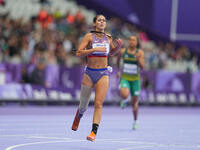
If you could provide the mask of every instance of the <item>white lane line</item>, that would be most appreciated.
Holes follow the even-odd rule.
[[[52,136],[52,134],[19,134],[21,135],[17,134],[11,134],[9,135],[0,135],[0,138],[9,137],[23,137],[36,136]],[[57,134],[57,136],[60,136],[60,134]],[[54,136],[56,135],[54,134],[53,134]]]
[[[153,145],[157,145],[157,143],[150,142],[136,141],[120,141],[114,140],[110,142],[117,142],[129,144],[146,144]],[[130,140],[129,138],[128,140]]]
[[[22,129],[0,129],[0,131],[24,131],[24,130],[28,131],[35,130],[33,131],[38,130],[36,131],[45,130],[58,130],[58,128],[42,128],[38,129],[30,128],[26,128]]]
[[[121,148],[117,150],[131,150],[138,149],[151,148],[156,146],[150,145],[152,146],[148,145],[150,146],[137,146],[125,148]]]
[[[200,149],[200,147],[197,146],[199,145],[192,145],[178,144],[169,144],[167,145],[163,144],[161,145],[161,144],[157,146],[163,146],[168,147],[166,146],[171,147],[183,148],[192,149]]]
[[[33,138],[46,139],[54,139],[57,140],[55,139],[60,140],[70,140],[72,138],[64,138],[54,137],[40,136],[28,136],[28,138]]]
[[[97,139],[94,141],[103,141],[104,142],[109,141],[113,142],[114,141],[119,142],[123,142],[120,140],[130,140],[130,138],[119,138],[117,139]]]
[[[58,140],[60,141],[53,141],[39,142],[26,143],[22,144],[14,145],[6,148],[5,150],[11,150],[21,147],[33,145],[44,144],[58,143],[71,142],[78,142],[87,141],[85,140],[66,140],[62,141]]]
[[[145,148],[160,147],[165,147],[172,148],[173,147],[180,148],[195,149],[200,149],[199,145],[188,145],[178,144],[180,145],[174,144],[156,144],[152,145],[141,145],[137,146],[137,145],[133,147],[129,147],[117,149],[120,150],[128,150],[141,149]],[[144,142],[144,144],[148,144],[146,143]],[[137,143],[136,141],[135,145]]]
[[[0,137],[17,137],[28,136],[30,135],[23,134],[25,135],[21,134],[23,135],[16,135],[12,134],[14,135],[0,135]]]
[[[130,141],[130,139],[126,138],[120,138],[118,139],[97,139],[96,142],[110,142],[121,143],[138,144],[144,144],[142,145],[136,145],[131,147],[119,148],[116,150],[127,150],[142,149],[156,147],[170,147],[187,148],[195,148],[199,149],[200,147],[200,145],[192,145],[174,144],[160,144],[151,142],[135,141]],[[27,146],[34,145],[43,144],[60,143],[81,142],[86,142],[86,140],[74,140],[70,138],[62,138],[54,137],[36,136],[30,136],[30,138],[38,138],[55,139],[59,139],[61,140],[52,141],[36,142],[20,144],[11,146],[5,149],[6,150],[12,150],[16,148]],[[123,140],[128,140],[126,141],[121,141]]]
[[[12,150],[16,148],[27,146],[33,145],[44,144],[56,143],[69,142],[84,142],[87,140],[83,139],[85,140],[66,140],[62,141],[64,140],[60,141],[61,140],[57,141],[53,141],[39,142],[26,143],[22,144],[14,145],[7,148],[4,150]],[[111,141],[112,142],[114,140],[116,141],[119,140],[118,142],[120,143],[121,141],[120,140],[128,140],[128,138],[121,138],[117,139],[104,139],[95,140],[101,142]],[[51,138],[50,136],[49,138]]]

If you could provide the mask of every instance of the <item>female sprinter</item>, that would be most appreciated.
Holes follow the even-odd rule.
[[[92,130],[88,137],[87,135],[87,140],[92,141],[94,141],[96,138],[97,131],[100,123],[103,103],[107,93],[109,84],[109,74],[110,70],[108,66],[107,67],[108,61],[108,53],[109,55],[113,55],[115,54],[120,50],[122,45],[122,41],[119,39],[115,40],[115,46],[110,36],[104,33],[104,30],[106,26],[106,18],[102,15],[97,15],[93,20],[93,26],[95,27],[95,31],[92,33],[87,33],[83,38],[80,44],[76,53],[76,55],[80,57],[83,56],[87,56],[88,58],[88,63],[83,76],[81,87],[81,91],[79,107],[78,107],[72,126],[72,130],[76,131],[78,129],[79,123],[80,120],[87,108],[89,103],[89,99],[93,88],[95,88],[94,110],[93,119]]]
[[[137,122],[138,116],[138,99],[140,92],[140,74],[139,69],[144,67],[144,54],[142,50],[140,49],[139,48],[139,42],[137,36],[130,36],[129,39],[129,44],[127,49],[123,48],[120,52],[120,55],[118,55],[117,63],[118,69],[117,77],[120,77],[120,60],[123,56],[123,62],[122,73],[120,83],[120,94],[121,96],[124,100],[128,98],[129,94],[130,92],[131,94],[131,99],[133,112],[134,120],[133,125],[133,129],[137,129],[138,127],[138,120]],[[121,101],[121,107],[123,107],[124,103],[124,101]]]

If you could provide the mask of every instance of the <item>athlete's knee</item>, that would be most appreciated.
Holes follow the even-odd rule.
[[[124,99],[128,98],[129,94],[129,89],[127,88],[121,88],[120,93],[121,97]]]
[[[79,105],[79,112],[82,114],[87,110],[88,106],[85,106]]]
[[[132,99],[132,103],[134,107],[137,107],[138,103],[138,97],[133,97]]]
[[[95,109],[102,109],[103,105],[104,104],[100,101],[96,101],[94,105]]]
[[[124,90],[121,90],[120,93],[121,97],[124,99],[128,98],[129,94],[129,92]]]

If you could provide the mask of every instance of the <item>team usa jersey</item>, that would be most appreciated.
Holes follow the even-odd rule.
[[[92,35],[92,48],[103,47],[107,48],[106,49],[106,52],[94,52],[91,54],[87,56],[90,57],[107,57],[109,53],[110,49],[110,44],[108,39],[106,35],[104,35],[104,37],[100,39],[99,37],[98,39],[94,33]]]

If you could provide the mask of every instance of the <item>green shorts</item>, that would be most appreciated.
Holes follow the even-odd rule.
[[[129,89],[132,96],[139,96],[140,92],[141,86],[140,80],[130,81],[127,80],[123,78],[121,78],[120,83],[120,89],[125,87]]]

